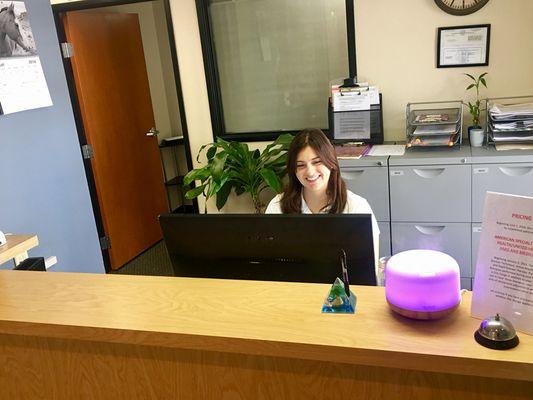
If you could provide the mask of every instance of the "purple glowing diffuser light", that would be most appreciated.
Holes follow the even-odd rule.
[[[431,250],[409,250],[397,254],[391,257],[387,263],[385,273],[386,298],[391,308],[396,312],[408,317],[418,319],[438,319],[452,312],[460,304],[460,282],[459,267],[454,258],[442,252]]]

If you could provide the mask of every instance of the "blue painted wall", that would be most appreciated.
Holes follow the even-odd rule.
[[[37,0],[25,0],[37,48],[54,105],[50,107],[0,116],[0,230],[13,233],[36,233],[41,244],[29,252],[31,256],[57,256],[59,263],[52,268],[56,271],[104,272],[104,268],[78,140],[53,18],[49,1]],[[12,264],[4,264],[1,268],[12,268]]]

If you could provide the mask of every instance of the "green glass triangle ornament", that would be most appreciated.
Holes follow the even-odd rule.
[[[342,280],[337,277],[335,281],[331,287],[329,293],[324,302],[322,309],[322,313],[355,313],[356,296],[350,291],[350,296],[348,297],[345,290],[345,286]]]

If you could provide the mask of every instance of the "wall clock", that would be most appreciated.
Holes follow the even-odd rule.
[[[455,15],[467,15],[473,13],[477,11],[487,4],[489,0],[434,0],[438,7],[444,11],[450,14]]]

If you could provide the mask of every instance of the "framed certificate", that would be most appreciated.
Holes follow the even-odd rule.
[[[437,68],[462,67],[473,66],[488,66],[489,62],[490,28],[490,24],[449,27],[438,28],[437,51]]]

